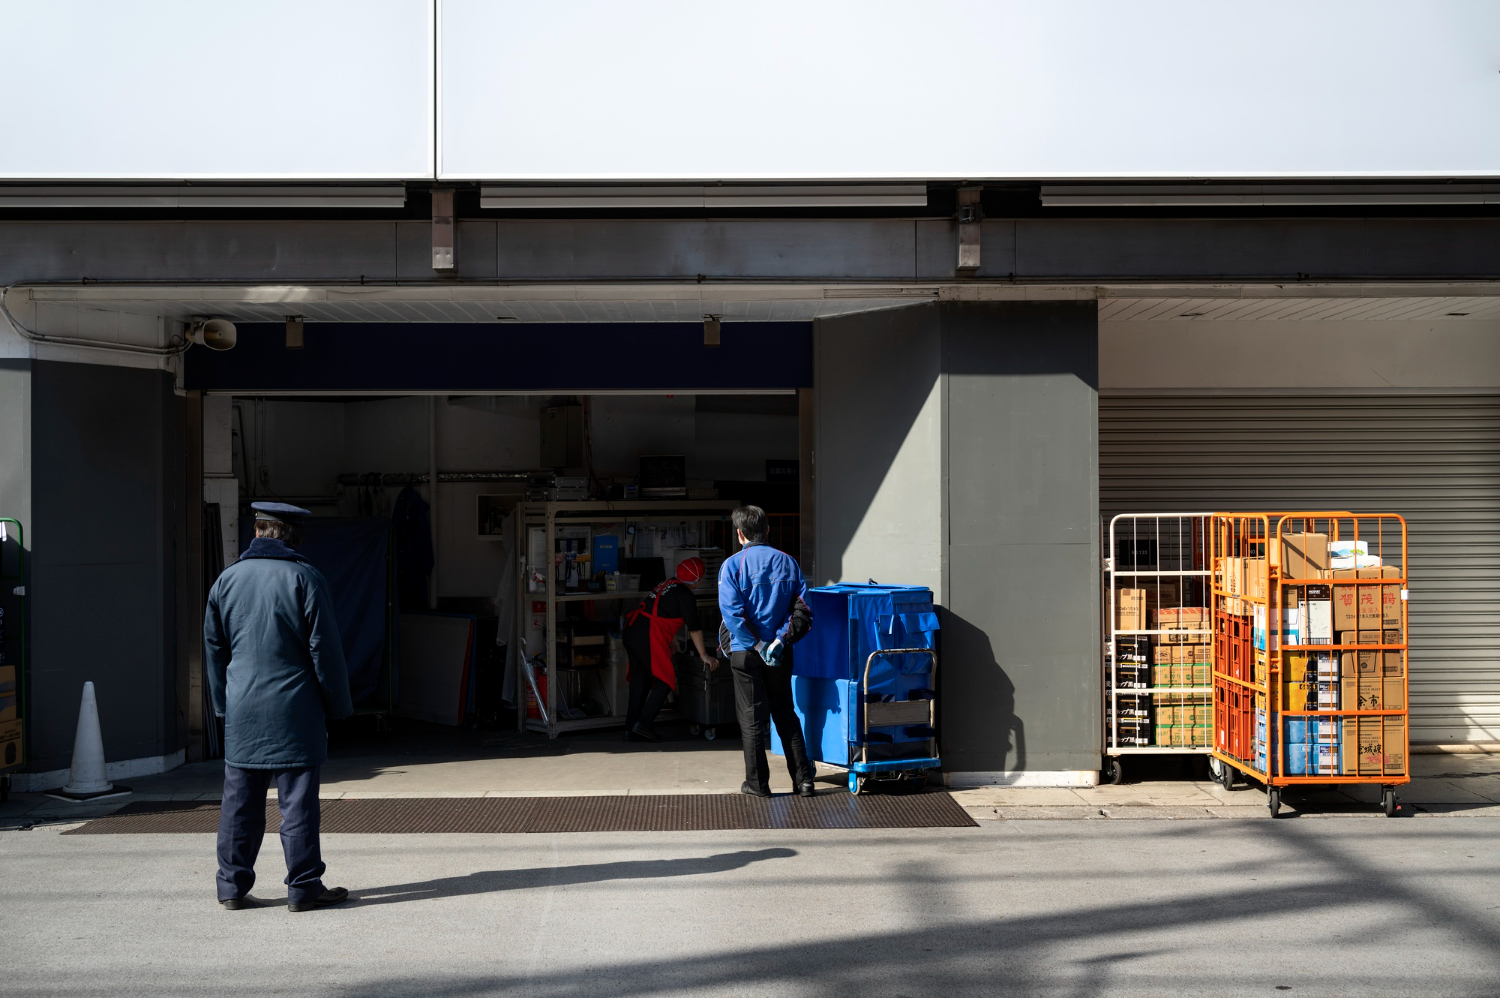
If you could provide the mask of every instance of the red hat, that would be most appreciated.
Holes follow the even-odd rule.
[[[697,583],[704,576],[706,568],[703,560],[698,557],[690,557],[679,563],[676,569],[676,577],[681,581],[690,585]]]

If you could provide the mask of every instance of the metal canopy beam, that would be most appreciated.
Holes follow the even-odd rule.
[[[987,219],[981,223],[981,266],[960,272],[956,219],[698,219],[460,220],[454,225],[456,269],[442,273],[433,268],[431,223],[424,221],[0,221],[0,285],[40,282],[196,282],[365,285],[450,280],[485,283],[688,282],[871,283],[960,281],[1045,284],[1486,281],[1500,279],[1500,218],[1433,219],[1369,218],[1361,219]]]

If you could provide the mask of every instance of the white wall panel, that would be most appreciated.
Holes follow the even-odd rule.
[[[0,36],[6,40],[0,78],[9,117],[0,144],[0,179],[111,179],[402,178],[432,175],[433,48],[431,0],[133,0],[129,4],[76,0],[0,0]]]
[[[684,0],[579,0],[565,4],[515,0],[441,0],[439,169],[443,177],[480,179],[895,178],[1497,175],[1500,167],[1500,5],[1486,0],[1326,0],[1314,4],[1285,0],[1205,4],[1194,0],[1075,0],[1063,4],[1028,0],[768,0],[755,4],[715,4]]]

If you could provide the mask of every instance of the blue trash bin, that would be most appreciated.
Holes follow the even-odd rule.
[[[846,583],[809,590],[814,627],[793,651],[793,698],[811,758],[850,770],[850,790],[857,793],[872,776],[922,777],[942,763],[937,748],[936,713],[936,636],[939,626],[930,589],[925,587]],[[781,753],[781,741],[773,729],[771,749]]]

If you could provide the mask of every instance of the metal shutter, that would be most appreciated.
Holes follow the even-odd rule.
[[[1483,396],[1334,396],[1319,400],[1305,396],[1100,396],[1100,510],[1105,514],[1183,510],[1324,509],[1399,513],[1408,519],[1410,551],[1411,741],[1433,743],[1500,741],[1500,453],[1500,398]]]

